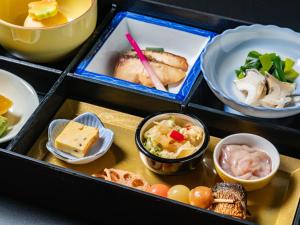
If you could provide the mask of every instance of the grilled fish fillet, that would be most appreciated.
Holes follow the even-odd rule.
[[[143,53],[149,60],[154,60],[168,65],[177,68],[184,70],[182,71],[187,71],[188,69],[188,65],[187,60],[183,57],[167,52],[158,52],[154,51],[144,50]],[[127,52],[124,55],[137,57],[137,55],[135,51],[132,50]]]
[[[150,65],[157,75],[160,80],[164,86],[171,84],[175,84],[185,78],[188,66],[182,63],[182,59],[186,60],[180,56],[176,56],[170,53],[160,52],[144,51],[149,61]],[[154,86],[147,72],[135,53],[131,51],[130,52],[123,54],[119,59],[118,63],[115,68],[114,75],[117,78],[140,84],[151,87],[155,87]]]
[[[223,214],[228,215],[242,219],[246,219],[247,210],[246,208],[247,202],[247,198],[246,193],[244,189],[241,185],[237,184],[229,183],[217,183],[213,188],[213,197],[216,199],[232,200],[235,202],[231,203],[224,202],[218,203],[214,203],[211,208],[211,210],[215,211],[215,212]]]

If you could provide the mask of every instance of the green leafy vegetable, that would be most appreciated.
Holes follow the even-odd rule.
[[[244,72],[239,70],[238,73],[237,77],[239,78],[237,79],[241,79],[245,77],[246,75]]]
[[[245,59],[245,64],[235,71],[237,78],[240,79],[244,78],[246,75],[246,70],[251,69],[256,69],[262,73],[264,75],[267,73],[271,74],[279,80],[285,82],[294,82],[295,80],[299,75],[299,73],[293,69],[293,67],[295,63],[292,59],[286,58],[284,62],[276,53],[268,53],[262,54],[256,51],[250,51],[247,56],[246,61]]]

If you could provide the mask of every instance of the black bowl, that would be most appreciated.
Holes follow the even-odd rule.
[[[138,126],[135,136],[135,141],[138,148],[140,152],[141,159],[147,168],[156,173],[164,175],[173,175],[178,174],[189,171],[195,169],[197,165],[201,160],[207,148],[210,138],[208,130],[204,123],[200,119],[193,115],[183,113],[175,111],[169,112],[162,112],[153,114],[145,118]],[[199,147],[194,153],[184,158],[170,159],[159,157],[149,152],[144,146],[142,142],[142,136],[146,129],[151,127],[153,121],[158,121],[171,117],[169,116],[174,116],[178,119],[182,119],[183,121],[187,121],[199,126],[203,128],[205,134],[203,143]]]

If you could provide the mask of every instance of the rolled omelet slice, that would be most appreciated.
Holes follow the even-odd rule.
[[[4,96],[0,95],[0,116],[6,114],[11,107],[12,107],[13,103],[11,100]]]

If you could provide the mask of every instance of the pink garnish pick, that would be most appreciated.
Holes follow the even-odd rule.
[[[147,59],[143,53],[142,52],[137,43],[129,32],[128,34],[127,32],[126,36],[129,42],[137,54],[137,55],[144,67],[148,74],[156,89],[164,91],[167,91],[150,65]]]

